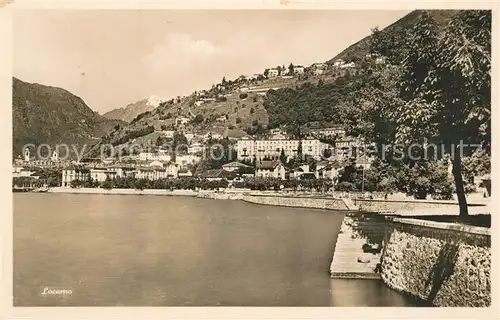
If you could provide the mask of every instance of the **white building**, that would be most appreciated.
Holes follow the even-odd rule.
[[[62,187],[70,187],[72,181],[78,180],[83,181],[90,179],[90,171],[87,169],[66,169],[62,170]]]
[[[155,154],[151,152],[140,152],[139,155],[139,160],[142,161],[151,161],[156,159]]]
[[[197,163],[201,161],[201,157],[196,155],[190,154],[186,154],[188,155],[177,155],[175,161],[175,163],[181,167],[184,167],[188,165],[192,165]]]
[[[194,143],[188,146],[188,153],[190,154],[194,154],[199,153],[203,151],[203,145],[200,143]]]
[[[107,168],[93,168],[95,169],[90,169],[90,178],[95,181],[102,182],[104,182],[108,176],[109,174],[110,178],[111,178],[111,174],[110,176]]]
[[[375,60],[375,64],[385,64],[386,62],[386,58],[382,56],[378,57]]]
[[[193,133],[187,132],[189,133],[185,133],[184,135],[189,143],[190,142],[191,142],[195,136]]]
[[[261,177],[265,178],[270,177],[276,178],[285,179],[286,171],[285,167],[284,166],[281,162],[280,160],[270,161],[263,161],[265,160],[257,162],[255,176],[257,177]]]
[[[345,129],[341,126],[338,126],[334,127],[316,129],[311,129],[311,133],[325,137],[333,137],[338,136],[342,137],[345,136]]]
[[[280,74],[279,73],[278,69],[272,68],[274,69],[269,69],[268,72],[268,77],[271,78],[276,77]]]
[[[24,160],[25,162],[29,162],[30,160],[30,152],[28,148],[25,148],[24,151]]]
[[[313,72],[314,75],[321,75],[325,73],[325,70],[321,69],[314,69]]]
[[[304,67],[299,65],[300,66],[294,66],[293,70],[294,72],[294,74],[303,74],[305,70]]]
[[[168,177],[166,169],[161,167],[141,167],[137,168],[135,173],[135,177],[139,179],[145,179],[154,181],[155,180],[164,179]]]
[[[188,123],[190,119],[185,117],[177,117],[175,120],[175,124],[178,126],[184,125]]]
[[[242,170],[247,170],[252,168],[252,166],[247,165],[240,162],[239,162],[236,161],[232,162],[222,165],[222,169],[229,172],[236,172]]]
[[[22,177],[30,177],[36,172],[24,168],[24,167],[16,165],[13,166],[13,170],[12,172],[13,178]]]
[[[346,63],[340,66],[341,69],[353,68],[357,67],[356,66],[354,62],[349,62],[351,63]]]
[[[237,154],[238,160],[251,159],[255,156],[258,159],[262,159],[266,157],[280,157],[282,149],[286,157],[295,156],[299,149],[299,140],[277,139],[255,140],[249,137],[245,137],[237,141]],[[317,159],[319,159],[325,149],[328,149],[328,145],[323,143],[316,139],[305,139],[301,141],[302,145],[302,153],[305,155],[310,155]]]
[[[168,138],[173,138],[175,134],[175,131],[171,130],[167,130],[163,131],[163,134]]]
[[[345,62],[345,61],[341,59],[337,59],[339,60],[334,61],[333,65],[335,68],[339,68],[346,63]]]
[[[162,151],[157,153],[147,152],[141,152],[139,155],[139,160],[142,161],[153,161],[155,160],[169,162],[167,161],[171,161],[171,155],[169,154],[165,151]]]
[[[181,170],[179,171],[178,172],[178,177],[192,177],[193,175],[191,171],[189,170]]]
[[[206,140],[212,139],[219,140],[223,138],[224,137],[220,134],[216,132],[209,132],[207,133],[202,137]]]

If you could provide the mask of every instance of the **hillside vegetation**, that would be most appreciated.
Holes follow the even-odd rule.
[[[61,88],[29,83],[13,78],[13,104],[12,108],[13,124],[13,153],[14,157],[22,153],[22,147],[26,144],[32,143],[38,146],[42,144],[54,145],[60,143],[80,145],[86,143],[95,143],[101,136],[106,135],[115,125],[123,123],[121,121],[109,120],[90,109],[82,99]]]

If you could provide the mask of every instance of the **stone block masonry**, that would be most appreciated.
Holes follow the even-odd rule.
[[[344,211],[348,209],[343,200],[342,199],[302,197],[269,196],[259,196],[245,195],[242,200],[253,203],[257,204],[266,205],[270,205],[288,207],[294,207],[313,208],[317,209],[338,210],[342,210]]]
[[[420,298],[435,306],[448,307],[488,307],[491,303],[491,238],[489,229],[414,219],[393,218],[388,221],[385,236],[385,246],[382,256],[382,280],[391,288]]]

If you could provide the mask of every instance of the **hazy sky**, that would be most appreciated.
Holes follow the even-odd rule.
[[[251,74],[261,72],[266,68],[290,63],[307,65],[328,60],[348,46],[369,34],[371,29],[376,26],[383,28],[405,15],[408,11],[305,11],[290,10],[252,11],[84,11],[39,11],[17,10],[14,15],[13,36],[13,75],[24,81],[62,87],[79,96],[93,109],[102,113],[152,95],[169,98],[206,88],[226,77],[232,79],[242,74]]]

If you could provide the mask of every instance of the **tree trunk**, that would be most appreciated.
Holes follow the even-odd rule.
[[[467,202],[465,194],[463,178],[462,175],[461,158],[460,154],[455,154],[452,160],[453,167],[452,171],[454,178],[456,189],[457,196],[460,210],[460,217],[464,218],[468,216],[468,209]]]

